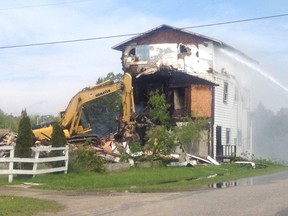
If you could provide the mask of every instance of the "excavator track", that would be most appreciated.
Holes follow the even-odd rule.
[[[88,142],[91,145],[100,145],[102,144],[102,140],[96,135],[92,135],[94,134],[90,135],[80,135],[74,136],[70,138],[67,139],[68,143],[71,144],[77,145],[81,145]]]

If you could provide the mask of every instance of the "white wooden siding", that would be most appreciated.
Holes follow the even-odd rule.
[[[226,129],[229,128],[230,130],[230,143],[228,144],[234,145],[235,140],[237,140],[238,122],[238,101],[235,101],[235,84],[234,80],[229,77],[227,77],[219,75],[216,79],[219,86],[215,87],[215,96],[214,119],[214,154],[216,154],[216,126],[221,126],[222,130],[221,139],[222,143],[220,144],[225,145],[226,145]],[[225,103],[223,102],[224,90],[224,82],[228,83],[228,95],[227,102]],[[216,155],[213,156],[216,157]]]

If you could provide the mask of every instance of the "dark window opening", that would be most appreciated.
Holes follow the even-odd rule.
[[[188,53],[188,51],[186,47],[187,46],[181,45],[180,46],[180,53]]]
[[[129,56],[135,56],[135,48],[134,48],[129,51]]]
[[[216,155],[218,156],[222,156],[223,154],[222,138],[222,127],[220,126],[216,126]]]
[[[173,117],[188,117],[189,113],[189,102],[187,92],[188,94],[187,88],[175,88],[171,90],[172,101],[170,102],[173,104],[172,109],[173,109],[172,112]]]

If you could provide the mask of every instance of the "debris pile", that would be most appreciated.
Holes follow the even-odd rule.
[[[16,133],[9,131],[11,130],[1,129],[0,134],[0,147],[3,146],[9,145],[14,146],[16,145],[16,141],[17,135]],[[9,151],[5,150],[0,150],[0,157],[5,157],[9,156]]]
[[[121,157],[125,156],[130,165],[134,165],[135,161],[140,158],[144,159],[153,155],[151,151],[144,151],[132,152],[129,144],[131,140],[132,135],[128,132],[124,132],[125,139],[116,139],[115,136],[107,137],[101,139],[99,138],[94,138],[94,136],[87,136],[86,139],[73,139],[70,143],[68,139],[68,144],[72,150],[81,147],[88,151],[92,151],[107,162],[110,163],[118,163],[121,161]],[[187,153],[184,149],[180,149],[168,155],[159,155],[157,156],[171,162],[168,164],[171,166],[194,166],[198,164],[210,164],[219,165],[219,163],[210,157],[204,158]],[[1,134],[0,141],[0,146],[9,145],[16,146],[16,140],[17,134],[8,130]],[[51,146],[51,142],[42,140],[41,142],[35,142],[35,146],[40,146],[44,147]],[[9,156],[9,151],[0,150],[0,157],[5,157]]]
[[[94,151],[98,156],[102,158],[106,161],[112,163],[117,163],[121,161],[121,157],[125,156],[130,164],[130,165],[134,165],[134,160],[140,157],[144,158],[152,155],[152,151],[144,151],[132,152],[130,148],[129,141],[120,141],[109,137],[110,138],[104,138],[102,139],[98,142],[91,142],[87,145],[88,144],[69,144],[69,145],[71,149],[75,149],[81,146],[86,150]],[[159,157],[167,159],[174,161],[179,159],[179,155],[177,154],[172,154],[168,155],[159,155]]]
[[[13,132],[9,130],[1,129],[0,140],[0,146],[5,145],[15,145],[16,141],[16,137],[17,137],[16,133]]]

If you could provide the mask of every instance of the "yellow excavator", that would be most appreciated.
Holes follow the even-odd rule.
[[[136,112],[135,111],[134,99],[133,95],[132,78],[129,73],[124,73],[122,82],[114,83],[110,83],[113,81],[108,80],[91,87],[88,87],[77,93],[70,101],[65,111],[59,113],[59,124],[63,127],[65,135],[70,143],[77,142],[77,140],[81,140],[86,138],[85,134],[92,131],[90,123],[87,120],[83,112],[83,106],[89,102],[93,101],[117,91],[122,91],[122,110],[121,119],[119,119],[123,125],[127,125],[131,124],[131,114]],[[38,141],[48,140],[49,141],[51,137],[53,129],[53,125],[51,123],[49,126],[43,127],[33,129],[33,133],[35,137]]]

